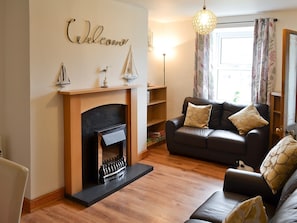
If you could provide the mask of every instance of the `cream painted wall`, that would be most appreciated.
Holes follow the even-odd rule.
[[[4,105],[3,117],[4,127],[4,132],[3,134],[5,143],[6,157],[27,167],[30,168],[30,90],[29,55],[29,5],[28,1],[18,0],[4,0],[5,8],[3,29],[4,31],[4,81],[3,85]],[[27,188],[26,194],[30,194],[30,179]]]
[[[181,109],[184,98],[193,95],[194,63],[195,34],[192,28],[191,20],[187,20],[180,22],[164,23],[160,23],[149,21],[149,28],[153,34],[154,40],[154,45],[158,45],[158,41],[161,39],[164,45],[171,42],[171,39],[178,39],[183,43],[177,45],[171,44],[174,57],[166,59],[166,83],[168,90],[167,99],[168,103],[167,110],[167,115],[168,119],[175,117],[181,114]],[[254,20],[252,19],[263,17],[271,17],[278,18],[278,21],[276,25],[277,57],[277,74],[275,80],[274,90],[280,92],[281,88],[282,75],[281,71],[282,67],[282,29],[286,28],[290,29],[297,30],[297,23],[295,22],[297,18],[297,10],[292,10],[290,11],[281,11],[269,12],[257,15],[230,17],[226,17],[218,18],[219,22],[228,22]],[[160,51],[156,56],[155,52],[150,52],[149,57],[148,80],[153,84],[163,84],[163,63]]]
[[[181,113],[181,104],[186,96],[192,95],[193,89],[193,77],[194,55],[194,49],[195,45],[194,38],[194,33],[192,29],[191,23],[188,21],[183,21],[171,23],[159,23],[151,21],[149,23],[149,28],[153,33],[153,37],[154,49],[149,54],[148,80],[151,85],[163,85],[164,81],[163,62],[163,52],[166,52],[165,63],[165,84],[167,87],[167,118],[169,119],[174,117]]]
[[[55,85],[61,63],[64,63],[71,80],[71,84],[68,89],[90,88],[99,86],[98,82],[102,82],[104,76],[97,71],[104,66],[110,66],[108,77],[109,86],[116,86],[123,85],[124,81],[119,77],[130,45],[133,46],[135,62],[140,76],[133,84],[139,85],[137,92],[133,99],[137,101],[138,151],[140,153],[146,150],[146,94],[147,72],[147,10],[110,0],[3,0],[0,5],[1,10],[5,11],[5,19],[0,24],[0,28],[5,31],[5,44],[0,44],[0,50],[6,54],[0,53],[0,71],[4,70],[4,76],[1,72],[0,79],[5,81],[0,83],[1,90],[0,103],[4,102],[4,111],[0,110],[0,123],[5,122],[4,127],[0,127],[0,133],[3,132],[7,140],[8,158],[29,167],[30,171],[30,176],[25,196],[29,199],[34,199],[40,196],[58,189],[64,187],[63,126],[63,101],[62,96],[57,94],[58,89]],[[129,39],[128,44],[122,47],[116,46],[105,46],[97,44],[75,44],[68,41],[66,37],[66,29],[67,21],[71,18],[75,18],[79,27],[82,27],[72,31],[82,32],[84,20],[90,20],[92,27],[103,24],[104,30],[102,36],[113,39],[120,39],[125,38]],[[5,57],[5,64],[2,65],[3,57]],[[6,7],[1,7],[5,3]]]
[[[130,45],[133,46],[135,61],[140,77],[133,83],[140,85],[136,99],[139,111],[138,116],[138,153],[143,152],[146,148],[146,103],[147,61],[147,14],[146,10],[110,0],[30,0],[30,77],[31,129],[30,133],[31,147],[31,191],[30,198],[33,199],[43,194],[64,186],[63,161],[63,113],[62,96],[57,94],[55,83],[61,63],[64,63],[72,83],[68,88],[73,89],[97,87],[103,80],[103,75],[98,73],[98,69],[107,66],[111,66],[108,75],[109,86],[117,86],[125,84],[120,75]],[[104,28],[102,36],[113,39],[129,38],[128,45],[122,47],[116,46],[107,46],[96,44],[75,44],[68,41],[65,34],[67,21],[71,18],[75,18],[82,28],[74,31],[82,32],[84,20],[90,20],[92,27],[103,24]]]

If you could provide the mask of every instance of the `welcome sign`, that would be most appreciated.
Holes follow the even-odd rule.
[[[76,23],[76,19],[72,18],[67,23],[67,38],[70,42],[80,44],[85,44],[83,43],[90,44],[97,44],[109,46],[123,46],[127,44],[129,40],[130,39],[123,38],[118,40],[110,38],[104,36],[103,31],[104,33],[104,26],[100,25],[98,25],[93,28],[92,29],[91,22],[88,20],[85,21],[86,29],[82,31],[80,35],[76,35],[71,32],[71,27],[76,25],[73,23]]]

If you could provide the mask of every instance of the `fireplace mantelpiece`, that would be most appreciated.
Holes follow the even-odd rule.
[[[81,114],[86,111],[95,107],[110,104],[122,104],[127,105],[126,119],[127,121],[127,142],[126,146],[127,158],[127,165],[133,165],[138,161],[137,146],[137,115],[136,96],[137,86],[119,86],[121,87],[100,88],[96,88],[77,90],[59,91],[59,94],[63,95],[64,111],[64,168],[65,190],[66,194],[72,195],[82,190],[82,148],[81,125]]]

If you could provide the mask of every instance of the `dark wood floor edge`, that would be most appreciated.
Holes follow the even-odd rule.
[[[23,203],[23,213],[30,213],[41,208],[50,203],[64,198],[64,191],[65,191],[64,187],[43,195],[32,200],[29,199],[25,197]]]

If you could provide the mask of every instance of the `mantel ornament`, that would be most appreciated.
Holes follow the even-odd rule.
[[[92,23],[88,20],[85,21],[87,27],[86,29],[87,31],[81,35],[77,35],[75,36],[70,34],[70,26],[77,21],[73,18],[68,21],[67,22],[67,31],[66,29],[67,34],[67,38],[70,42],[80,44],[86,43],[89,44],[97,44],[109,46],[123,46],[127,44],[129,40],[130,39],[122,38],[121,40],[117,40],[108,38],[102,36],[104,30],[104,26],[100,25],[96,26],[92,29],[91,24]]]
[[[104,74],[104,78],[103,85],[100,87],[104,88],[108,88],[107,75],[106,74],[108,70],[108,66],[105,66],[107,67],[100,72],[103,72]]]
[[[62,62],[60,70],[60,75],[59,73],[58,79],[56,85],[62,88],[65,86],[70,84],[71,82],[70,83],[70,78],[68,76],[66,72],[66,68],[64,64]]]
[[[134,80],[138,78],[138,73],[135,64],[132,52],[132,47],[130,46],[125,62],[122,72],[122,78],[126,80],[126,85],[128,85]]]

